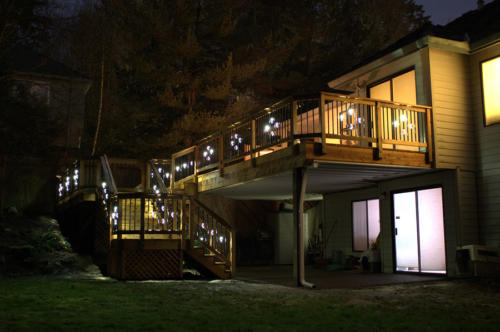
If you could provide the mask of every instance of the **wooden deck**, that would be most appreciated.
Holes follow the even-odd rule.
[[[290,171],[298,167],[306,167],[318,162],[330,162],[397,167],[406,167],[428,169],[433,167],[432,113],[430,107],[399,104],[363,98],[357,98],[325,93],[314,96],[291,98],[267,108],[250,120],[239,122],[226,128],[222,133],[212,135],[194,146],[174,154],[170,171],[170,190],[183,190],[187,183],[196,183],[198,192],[205,192],[264,178]]]
[[[177,278],[182,277],[182,261],[189,258],[202,269],[221,278],[230,278],[234,271],[234,230],[229,222],[222,219],[196,199],[197,193],[214,192],[225,195],[234,188],[255,187],[260,199],[287,199],[292,196],[292,172],[310,169],[316,177],[318,193],[357,188],[381,180],[427,171],[433,168],[432,111],[430,107],[400,104],[321,92],[317,95],[288,98],[265,109],[251,118],[238,122],[184,150],[173,154],[171,160],[153,160],[146,164],[133,160],[109,160],[104,156],[100,160],[78,161],[61,176],[58,191],[59,207],[77,209],[84,202],[94,202],[102,211],[102,218],[96,222],[100,240],[107,248],[109,275],[122,279]],[[275,187],[281,187],[285,192],[266,196]],[[234,193],[228,197],[243,199],[252,196]],[[289,178],[286,183],[275,182],[282,178]]]

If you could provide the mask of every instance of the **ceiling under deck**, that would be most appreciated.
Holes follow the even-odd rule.
[[[375,185],[377,182],[432,171],[428,168],[394,167],[357,164],[350,164],[327,162],[314,162],[313,165],[307,168],[307,179],[306,200],[321,200],[324,194],[368,187]],[[292,187],[293,182],[292,171],[288,171],[277,175],[227,187],[206,191],[207,194],[215,194],[234,199],[247,200],[283,200],[292,199]]]

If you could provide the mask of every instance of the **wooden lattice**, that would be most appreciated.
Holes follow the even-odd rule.
[[[132,280],[161,279],[182,278],[182,250],[136,250],[131,250],[123,251],[124,274],[121,278]]]

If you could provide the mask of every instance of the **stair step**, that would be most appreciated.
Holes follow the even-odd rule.
[[[225,265],[225,262],[221,262],[217,261],[213,263],[216,265]]]

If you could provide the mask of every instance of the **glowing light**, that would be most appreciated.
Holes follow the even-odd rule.
[[[269,120],[269,124],[271,124],[271,125],[275,122],[275,118],[273,117],[272,116]]]
[[[351,115],[353,114],[354,110],[351,108],[348,109],[348,114]]]
[[[102,188],[106,188],[107,184],[106,182],[102,182]]]
[[[413,129],[413,124],[410,124],[408,125],[409,129]]]
[[[403,113],[400,117],[400,121],[403,122],[405,122],[407,120],[407,116],[404,114]]]
[[[266,133],[270,131],[271,128],[269,124],[266,124],[264,128],[264,132]]]
[[[500,122],[500,94],[498,88],[500,85],[500,56],[481,63],[482,75],[483,99],[485,123],[486,126]]]
[[[182,166],[185,170],[186,169],[188,165],[186,164],[188,163],[183,163]]]
[[[399,125],[399,122],[398,121],[394,121],[393,124],[393,125],[396,129]]]
[[[358,123],[361,124],[363,119],[360,117],[358,117]]]
[[[180,171],[181,167],[180,169],[180,166],[176,166],[175,170],[176,168],[176,171]]]
[[[162,169],[161,166],[158,170],[159,173],[162,173]]]
[[[339,119],[341,122],[342,122],[344,118],[344,114],[340,114]]]
[[[224,237],[222,236],[219,237],[219,242],[224,242]]]

